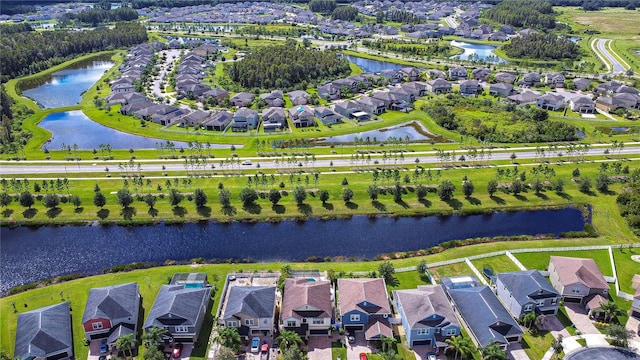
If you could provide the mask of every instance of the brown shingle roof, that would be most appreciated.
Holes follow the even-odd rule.
[[[339,305],[340,313],[343,314],[356,309],[372,314],[390,314],[390,307],[383,278],[358,278],[356,279],[338,279]],[[365,308],[361,307],[360,304],[365,301],[371,305]]]
[[[285,282],[284,292],[282,306],[282,319],[293,318],[312,317],[312,316],[302,315],[294,311],[301,308],[306,305],[310,306],[309,312],[312,312],[314,317],[323,318],[332,316],[331,285],[330,281],[320,281],[310,282],[305,278],[294,279],[288,278]]]
[[[601,272],[593,259],[578,258],[555,256],[551,256],[550,261],[554,264],[560,280],[563,285],[566,285],[578,282],[581,283],[590,288],[601,289],[609,289],[609,287]]]

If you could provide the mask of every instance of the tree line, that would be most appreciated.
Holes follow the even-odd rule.
[[[120,8],[109,10],[95,8],[93,9],[86,10],[74,15],[69,15],[69,19],[74,19],[84,23],[95,25],[102,23],[109,22],[130,21],[138,19],[138,14],[136,10],[129,8]]]
[[[393,52],[430,57],[447,57],[451,54],[452,49],[448,42],[440,41],[435,41],[426,43],[412,42],[405,42],[392,39],[379,39],[375,41],[367,40],[366,39],[361,41],[363,46],[387,52]]]
[[[355,21],[358,16],[358,10],[352,6],[346,5],[344,6],[340,6],[335,8],[331,14],[332,19],[336,20],[349,21]]]
[[[512,39],[509,43],[505,44],[502,48],[509,57],[518,58],[528,58],[538,60],[554,60],[571,59],[576,60],[580,55],[580,49],[578,45],[567,39],[553,34],[546,33],[542,34],[532,34]]]
[[[327,14],[331,13],[336,8],[336,4],[335,0],[311,0],[308,4],[310,10],[314,12],[326,13]]]
[[[555,26],[555,15],[551,3],[546,1],[534,0],[506,0],[483,13],[485,17],[493,21],[521,28],[553,29]]]
[[[314,82],[318,80],[334,78],[348,75],[350,71],[349,64],[346,59],[340,59],[334,51],[320,51],[303,48],[291,41],[284,45],[261,47],[245,57],[242,62],[236,62],[228,67],[228,72],[231,79],[246,88],[279,89],[286,89],[295,87],[305,82]]]
[[[6,34],[2,27],[3,40],[0,46],[0,80],[5,81],[9,79],[39,72],[83,54],[136,45],[145,42],[147,38],[146,28],[140,24],[132,22],[130,23],[117,23],[113,29],[103,28],[87,31],[74,32],[60,31],[34,32],[34,31]]]

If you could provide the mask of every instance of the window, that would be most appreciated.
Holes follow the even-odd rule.
[[[572,290],[573,293],[579,293],[580,291],[580,289],[578,287],[574,287]]]
[[[307,322],[307,319],[305,318],[303,318],[301,322],[304,324],[308,323]]]
[[[449,328],[451,329],[447,329],[446,334],[447,336],[456,335],[458,333],[457,329],[453,328]]]
[[[538,302],[538,306],[543,306],[545,305],[545,301],[544,299],[540,299]]]
[[[286,326],[289,327],[296,327],[297,325],[295,321],[291,320],[290,320],[286,322]]]
[[[254,324],[254,319],[246,319],[245,321],[245,325],[249,326],[253,326]]]
[[[524,307],[524,311],[527,312],[531,311],[533,307],[533,305],[531,304],[526,304]]]
[[[227,327],[238,327],[237,322],[235,321],[228,321],[227,323]]]
[[[420,335],[428,335],[429,333],[429,329],[425,328],[421,328],[417,330],[417,334]]]
[[[187,326],[176,326],[175,329],[176,332],[187,332],[189,331],[189,327]]]
[[[324,324],[324,319],[320,318],[314,318],[313,320],[313,324],[317,325]]]
[[[93,330],[98,330],[103,328],[103,324],[100,322],[96,322],[98,323],[93,323],[92,326]]]
[[[555,305],[557,302],[557,298],[553,298],[551,301],[551,305]]]
[[[352,322],[356,322],[360,321],[360,315],[358,314],[351,314],[350,317],[350,321]]]

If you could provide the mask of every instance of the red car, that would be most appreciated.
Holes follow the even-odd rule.
[[[179,344],[176,344],[173,350],[172,355],[173,358],[180,358],[181,356],[181,352],[183,348],[183,344],[181,343],[177,343]]]
[[[266,344],[262,344],[260,354],[261,357],[259,358],[262,360],[268,360],[269,356],[269,345],[265,343]]]
[[[362,360],[367,360],[368,358],[366,353],[360,353],[359,355],[359,359]]]

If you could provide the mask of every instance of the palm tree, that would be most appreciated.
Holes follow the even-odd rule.
[[[523,324],[527,327],[531,327],[532,323],[536,320],[536,316],[535,312],[529,312],[524,315],[522,319]]]
[[[157,326],[153,326],[148,328],[142,338],[147,348],[155,346],[160,346],[162,343],[162,336],[167,334],[167,330],[163,328],[155,327]]]
[[[392,350],[394,345],[398,342],[397,341],[395,338],[391,337],[382,336],[380,339],[381,343],[381,347],[383,352],[386,352],[391,349]]]
[[[457,360],[459,354],[461,354],[463,357],[471,351],[471,344],[468,338],[465,338],[461,336],[454,336],[444,341],[449,345],[449,349],[454,350],[455,354],[454,359]]]
[[[628,341],[631,336],[630,332],[623,326],[619,324],[612,324],[607,331],[607,335],[612,339],[612,345],[626,348],[629,346]]]
[[[222,327],[217,330],[218,336],[213,340],[224,347],[226,347],[238,353],[241,349],[241,339],[237,328],[233,327]]]
[[[126,357],[127,352],[129,352],[129,356],[133,358],[132,350],[135,345],[136,340],[133,333],[129,334],[126,334],[119,337],[116,342],[116,346],[118,349],[123,351]]]
[[[625,312],[613,301],[608,301],[605,303],[600,302],[600,309],[604,312],[605,316],[605,322],[609,322],[615,317],[619,315],[621,315]]]
[[[501,348],[499,344],[495,343],[491,343],[489,346],[480,348],[480,352],[483,360],[507,360],[507,356],[506,351]]]
[[[564,335],[560,334],[557,339],[554,339],[551,346],[553,350],[556,357],[557,358],[559,358],[560,353],[564,350],[562,343],[563,341],[563,336]]]
[[[280,351],[283,353],[288,349],[294,346],[300,346],[303,342],[299,335],[296,332],[287,330],[282,330],[276,339],[276,341],[279,345]]]

